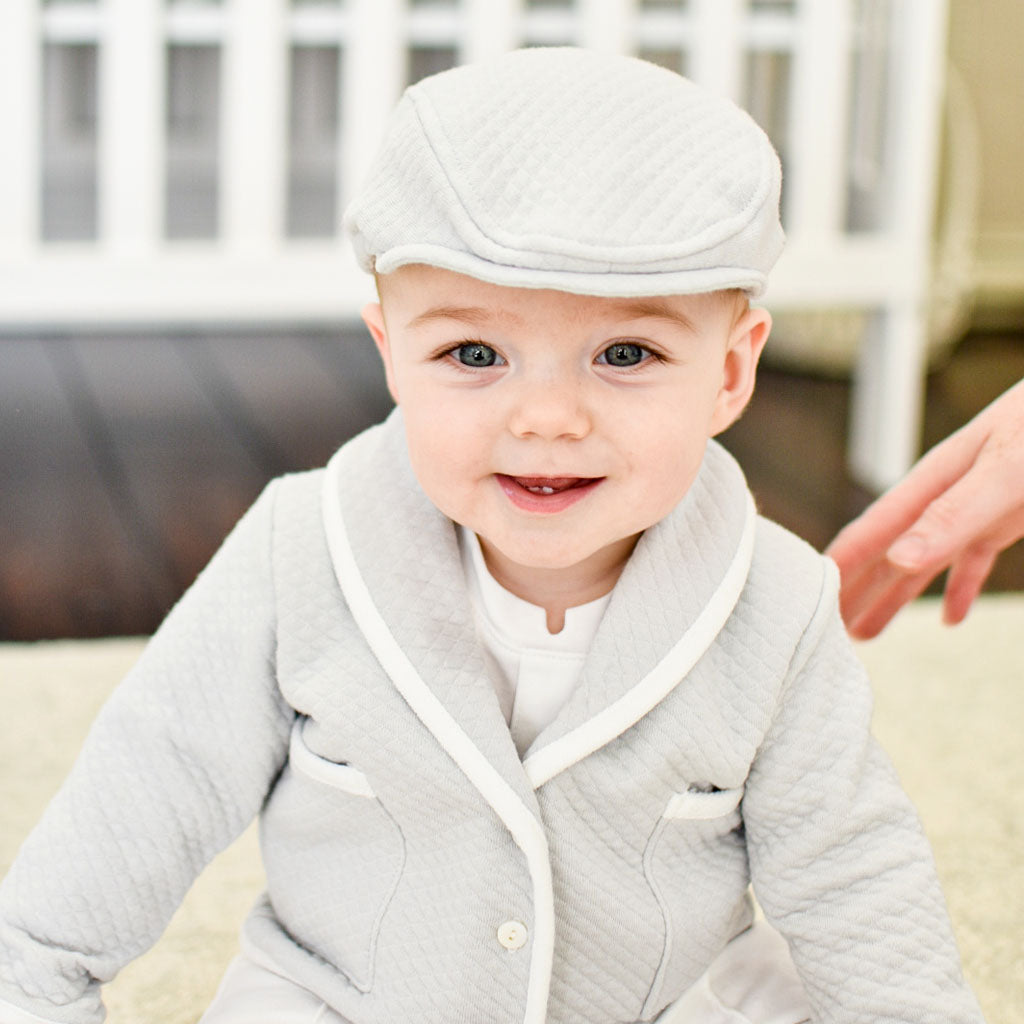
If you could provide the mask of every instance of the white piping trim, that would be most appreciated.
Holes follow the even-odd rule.
[[[710,791],[690,790],[674,794],[670,799],[662,815],[663,819],[710,820],[724,816],[738,807],[744,794],[744,787],[739,787],[731,789]]]
[[[306,744],[302,735],[304,720],[300,717],[296,721],[292,729],[289,747],[289,762],[294,770],[332,788],[360,797],[375,799],[375,794],[367,777],[362,771],[348,764],[330,762],[312,752]]]
[[[381,665],[410,707],[502,820],[525,855],[533,884],[534,912],[530,969],[524,1024],[543,1024],[546,1018],[553,961],[555,924],[552,873],[544,828],[430,690],[395,639],[373,601],[352,552],[341,510],[338,485],[340,472],[339,452],[328,463],[325,477],[322,510],[325,532],[335,572],[351,613]]]
[[[636,686],[581,725],[526,758],[523,767],[536,790],[554,776],[606,744],[633,725],[680,683],[715,640],[734,609],[748,577],[753,555],[756,526],[756,510],[751,495],[747,491],[744,527],[733,559],[714,593],[695,621],[668,653]]]

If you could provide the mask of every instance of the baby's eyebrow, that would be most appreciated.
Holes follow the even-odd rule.
[[[667,302],[657,299],[637,299],[623,302],[616,306],[617,312],[627,319],[657,319],[666,321],[692,332],[696,330],[694,323],[691,319]]]
[[[516,314],[503,310],[496,310],[474,306],[441,305],[429,309],[419,314],[409,321],[408,328],[417,327],[439,320],[454,320],[476,328],[498,321],[515,325],[523,322]]]

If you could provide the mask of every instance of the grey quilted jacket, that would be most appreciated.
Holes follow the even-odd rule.
[[[99,715],[74,770],[25,844],[0,891],[0,1002],[48,1020],[89,1024],[103,1019],[100,986],[156,939],[202,866],[259,815],[268,889],[245,924],[245,942],[356,1024],[524,1024],[648,1022],[685,991],[748,920],[750,880],[767,917],[786,937],[818,1022],[978,1022],[982,1017],[963,979],[927,843],[888,762],[869,736],[870,690],[837,616],[835,570],[809,547],[755,514],[740,470],[711,442],[699,478],[675,513],[644,535],[617,586],[575,692],[521,760],[513,746],[473,632],[453,527],[420,493],[407,461],[400,417],[343,446],[326,470],[283,478],[267,489],[151,641],[140,661]]]

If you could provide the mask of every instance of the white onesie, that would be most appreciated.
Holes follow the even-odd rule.
[[[501,708],[520,756],[524,754],[540,732],[552,722],[576,685],[611,595],[607,595],[585,604],[567,609],[563,629],[555,635],[548,631],[544,609],[523,600],[501,586],[487,568],[478,538],[472,531],[459,527],[459,546],[479,639],[484,649]]]

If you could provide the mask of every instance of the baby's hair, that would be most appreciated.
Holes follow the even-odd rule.
[[[751,308],[750,295],[742,289],[733,288],[714,293],[727,307],[731,306],[733,323],[737,321]]]

